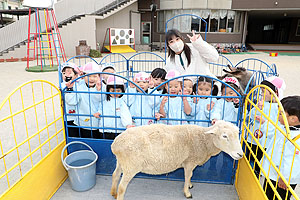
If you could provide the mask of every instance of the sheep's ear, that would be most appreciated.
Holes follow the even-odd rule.
[[[218,126],[217,128],[214,124],[214,126],[212,126],[209,128],[210,129],[204,132],[206,134],[215,134],[218,130]]]

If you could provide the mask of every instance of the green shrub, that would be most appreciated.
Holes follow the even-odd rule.
[[[90,49],[90,51],[89,56],[93,58],[96,58],[101,57],[101,53],[97,50],[93,49]]]

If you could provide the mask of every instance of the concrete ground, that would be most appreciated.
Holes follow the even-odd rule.
[[[149,179],[134,178],[129,184],[125,195],[125,199],[132,200],[182,200],[186,199],[183,193],[183,182],[175,181],[168,181]],[[61,188],[55,193],[51,200],[77,200],[81,199],[90,200],[115,200],[110,194],[111,180],[111,176],[99,176],[98,174],[95,187],[88,191],[84,192],[76,192],[71,189],[71,185],[69,179],[65,182]],[[202,183],[193,183],[193,187],[194,188],[190,189],[194,200],[211,200],[213,199],[218,200],[235,200],[239,199],[235,189],[233,185],[208,184]]]

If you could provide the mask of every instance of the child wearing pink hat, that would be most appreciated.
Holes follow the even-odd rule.
[[[284,80],[276,76],[272,76],[264,80],[260,84],[262,86],[258,96],[260,97],[257,103],[258,109],[254,107],[250,110],[249,116],[252,123],[249,127],[252,132],[253,132],[255,137],[263,147],[265,150],[273,144],[274,137],[275,133],[275,128],[270,122],[266,122],[267,119],[258,111],[261,111],[268,116],[272,121],[276,122],[278,117],[278,105],[275,99],[275,96],[269,91],[273,91],[278,98],[281,99],[283,98],[283,92],[286,86]],[[257,145],[254,139],[248,134],[247,142],[251,147],[254,152],[258,152],[256,156],[258,160],[261,160],[263,153],[261,149]],[[256,164],[255,171],[258,175],[260,170]],[[250,156],[250,160],[254,161],[254,157]],[[249,154],[249,152],[246,153]]]
[[[75,117],[74,124],[79,127],[79,137],[86,138],[91,138],[91,137],[95,138],[99,137],[99,131],[97,130],[98,126],[98,120],[91,115],[96,112],[98,108],[99,103],[101,100],[101,95],[93,94],[94,93],[101,90],[101,84],[99,74],[90,74],[100,72],[99,66],[94,62],[90,62],[81,67],[81,69],[85,76],[80,81],[70,84],[70,82],[67,82],[66,85],[68,87],[67,92],[65,96],[65,101],[68,105],[76,107],[78,111],[78,115]],[[77,92],[71,92],[75,90]]]
[[[150,95],[151,90],[149,87],[149,83],[150,79],[149,74],[148,74],[144,72],[140,72],[136,74],[135,75],[133,80],[135,84],[139,86],[140,87],[132,87],[127,89],[127,92],[130,93],[137,94],[144,93],[146,94],[136,95],[128,95],[129,97],[126,102],[129,107],[129,108],[134,120],[134,124],[137,126],[147,125],[152,124],[154,120],[155,108],[155,107],[159,105],[160,101],[160,99],[158,95],[159,94],[157,91],[153,91]]]
[[[109,75],[107,79],[106,86],[106,92],[107,92],[105,100],[101,102],[97,112],[93,114],[96,118],[100,119],[99,123],[100,139],[108,139],[113,140],[115,137],[126,129],[132,127],[132,118],[129,109],[126,104],[121,97],[125,91],[125,87],[123,79],[117,76]]]
[[[220,98],[220,99],[216,101],[216,103],[212,102],[210,109],[214,109],[214,110],[211,114],[212,124],[214,124],[216,120],[223,120],[231,122],[235,122],[238,121],[239,102],[239,98],[231,98],[228,97],[224,98]],[[229,96],[238,97],[240,90],[240,85],[238,80],[234,77],[225,77],[222,81],[227,84],[222,84],[221,88],[221,92],[222,96]]]
[[[170,80],[165,86],[165,91],[169,94],[168,96],[164,96],[161,101],[159,112],[155,114],[156,119],[160,121],[160,118],[170,118],[162,121],[162,123],[173,124],[171,125],[183,124],[187,124],[187,115],[191,115],[192,109],[190,103],[187,99],[186,97],[182,97],[180,94],[182,93],[182,81],[179,79],[173,79],[181,75],[180,74],[179,72],[175,70],[169,70],[166,76],[166,80]],[[171,119],[181,119],[180,121],[176,120],[168,120]]]

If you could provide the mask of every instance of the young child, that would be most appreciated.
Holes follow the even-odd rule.
[[[97,94],[92,93],[101,90],[101,84],[99,74],[93,74],[85,76],[77,83],[73,83],[67,82],[66,85],[68,88],[69,93],[66,93],[65,100],[68,105],[72,106],[76,106],[79,115],[75,117],[74,124],[81,126],[79,130],[79,136],[83,138],[89,138],[93,137],[95,138],[99,137],[99,132],[96,127],[98,127],[98,119],[93,118],[93,113],[97,112],[99,103],[101,100],[101,96]],[[95,62],[90,62],[82,67],[83,74],[89,74],[91,73],[100,72],[99,66]],[[70,92],[75,91],[77,92]]]
[[[109,62],[110,63],[107,63],[103,64],[101,68],[101,72],[112,73],[113,75],[116,71],[115,69],[114,64]],[[102,82],[102,87],[107,84],[107,79],[109,75],[110,74],[102,74],[100,78],[101,78]],[[105,88],[101,88],[105,91],[107,91],[103,89]]]
[[[220,98],[216,103],[212,102],[212,103],[209,110],[214,109],[214,110],[211,114],[212,124],[214,124],[216,120],[223,120],[231,122],[237,122],[238,120],[239,104],[239,99],[237,98]],[[240,91],[240,85],[238,81],[235,77],[225,77],[222,81],[226,83],[226,84],[230,86],[223,85],[221,86],[221,90],[222,96],[238,96],[238,95]],[[232,88],[228,87],[231,86]]]
[[[216,98],[210,98],[207,96],[211,96],[213,91],[214,91],[214,88],[217,88],[212,79],[202,76],[198,78],[197,83],[195,83],[193,87],[196,94],[196,95],[200,95],[204,97],[196,98],[194,98],[194,103],[192,106],[192,112],[190,116],[191,119],[202,120],[202,121],[193,122],[191,123],[199,125],[205,127],[209,127],[211,123],[210,118],[210,113],[214,111],[210,107],[210,105],[215,103],[216,102]]]
[[[101,72],[110,73],[114,74],[116,72],[114,66],[114,64],[109,62],[108,63],[102,64],[101,71]],[[102,92],[106,92],[106,89],[107,79],[109,75],[110,74],[101,74],[100,77],[102,86],[101,89]],[[106,95],[102,94],[101,93],[102,100],[104,100]]]
[[[155,68],[151,73],[150,77],[149,84],[150,89],[153,89],[165,81],[166,73],[166,71],[162,68]],[[159,91],[157,92],[162,93],[164,86],[162,86],[156,90]]]
[[[121,93],[125,93],[125,88],[123,79],[117,76],[109,75],[107,79],[107,83],[106,92],[108,92],[111,94],[106,94],[106,99],[99,105],[98,112],[94,113],[94,117],[100,118],[99,126],[100,136],[101,139],[113,139],[125,129],[132,127],[132,118],[129,109],[121,97],[124,95]],[[121,94],[112,94],[114,93],[119,93]]]
[[[66,83],[71,81],[77,78],[79,70],[78,66],[73,63],[69,62],[66,62],[61,65],[61,68],[62,80],[61,87],[62,89],[66,87]],[[77,113],[76,110],[76,106],[72,106],[67,104],[65,104],[66,108],[65,107],[65,111],[67,114],[66,116],[68,136],[71,137],[79,137],[79,135],[78,128],[69,126],[76,126],[74,123],[76,116],[73,115]]]
[[[160,104],[159,96],[154,96],[156,94],[160,94],[156,91],[155,91],[151,94],[155,94],[154,95],[131,95],[127,104],[134,119],[134,123],[136,126],[147,125],[152,124],[155,112],[154,113],[154,108]],[[144,72],[138,72],[134,77],[134,83],[138,85],[141,89],[135,87],[127,89],[127,92],[134,93],[144,93],[148,94],[150,92],[149,85],[149,75]],[[145,118],[147,119],[141,119],[141,117]]]
[[[265,123],[266,119],[254,106],[250,111],[250,116],[251,124],[249,128],[254,134],[255,138],[259,140],[259,142],[264,149],[267,149],[272,143],[273,138],[275,133],[275,127],[270,123]],[[276,122],[278,114],[278,105],[274,97],[268,89],[262,88],[260,92],[261,100],[259,98],[258,107],[265,115],[269,116],[272,121]],[[272,89],[279,99],[283,97],[283,90],[286,88],[284,80],[275,76],[271,76],[259,84],[267,86]],[[252,151],[255,153],[258,160],[261,160],[263,153],[261,149],[257,145],[254,139],[248,134],[247,142],[251,147]],[[256,174],[259,174],[260,169],[256,164],[255,169]],[[255,161],[251,153],[250,160]],[[246,156],[249,156],[250,152],[246,151]]]
[[[295,189],[296,185],[300,182],[300,157],[299,150],[287,139],[278,131],[274,146],[273,148],[268,148],[266,152],[271,158],[275,165],[279,168],[281,161],[280,171],[286,180],[289,181],[291,188]],[[294,140],[300,146],[300,141],[299,137],[300,133],[300,96],[290,96],[282,99],[281,102],[286,116],[290,131],[290,138]],[[278,174],[275,170],[270,164],[266,158],[263,163],[263,167],[267,174],[269,171],[269,177],[274,187],[276,186],[276,181],[278,181],[277,191],[282,199],[290,200],[291,193],[287,191],[287,186],[280,177],[278,179]],[[274,198],[274,192],[271,187],[269,183],[265,179],[264,186],[264,190],[266,187],[266,194],[269,199],[279,199],[275,196]],[[283,113],[280,113],[279,118],[279,122],[284,126]]]
[[[172,79],[169,83],[165,85],[165,89],[170,96],[164,96],[161,101],[159,112],[155,114],[156,119],[160,121],[160,118],[183,119],[179,121],[175,120],[166,120],[167,125],[168,124],[174,125],[181,124],[187,124],[186,117],[186,115],[190,115],[192,110],[191,106],[188,101],[186,97],[179,96],[182,90],[182,82],[178,79],[173,79],[174,78],[180,76],[179,72],[175,70],[171,70],[167,73],[166,78],[167,80]],[[165,121],[162,122],[165,123]]]

